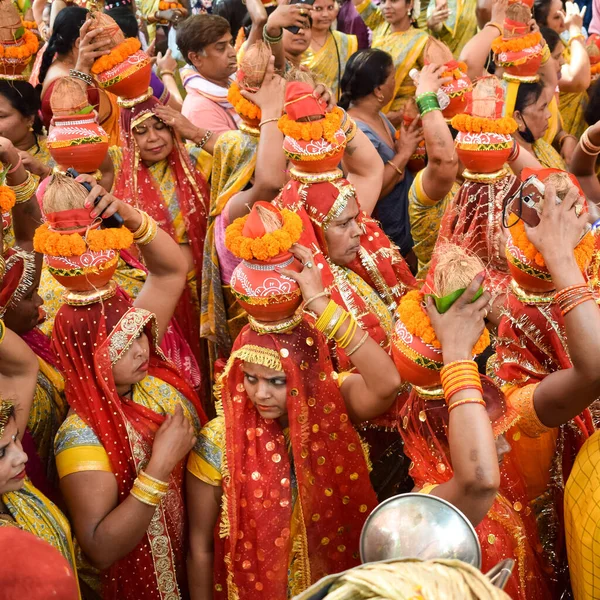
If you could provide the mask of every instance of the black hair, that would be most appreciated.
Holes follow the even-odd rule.
[[[113,18],[127,39],[128,38],[138,38],[139,32],[139,26],[136,18],[131,8],[131,4],[127,4],[123,3],[121,6],[117,6],[108,10],[104,10],[104,13]]]
[[[61,55],[65,55],[71,51],[80,35],[80,30],[86,20],[88,14],[88,10],[77,6],[70,6],[60,11],[56,17],[52,29],[52,35],[48,41],[48,45],[42,58],[38,80],[42,84],[53,61],[55,54]]]
[[[536,82],[532,83],[520,83],[515,102],[514,111],[518,111],[522,113],[524,109],[538,101],[544,90],[544,84],[540,82]]]
[[[30,118],[34,118],[32,127],[35,134],[40,136],[43,132],[43,126],[39,115],[40,103],[40,98],[39,91],[26,81],[18,80],[13,81],[0,79],[0,96],[3,96],[9,102],[13,109],[17,110],[23,117]]]
[[[559,43],[562,41],[559,34],[554,30],[545,26],[540,27],[540,31],[551,53],[555,50]]]
[[[589,91],[588,90],[589,98],[588,103],[584,113],[584,119],[589,126],[594,125],[600,118],[600,79],[598,79],[591,87]]]
[[[550,9],[552,0],[534,0],[533,9],[533,17],[537,23],[540,27],[547,26]]]
[[[348,109],[351,103],[361,99],[373,93],[375,89],[383,84],[389,76],[394,67],[392,57],[384,50],[370,48],[359,50],[351,56],[346,66],[341,82],[341,96],[338,104],[344,109]]]

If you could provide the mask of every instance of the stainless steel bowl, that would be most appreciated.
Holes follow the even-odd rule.
[[[360,545],[361,559],[363,563],[393,559],[416,558],[424,560],[440,558],[461,560],[481,569],[481,548],[474,527],[461,511],[445,500],[428,494],[408,493],[390,498],[377,506],[366,520],[361,534]]]

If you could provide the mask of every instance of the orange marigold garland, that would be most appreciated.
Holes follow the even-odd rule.
[[[23,26],[27,29],[37,29],[37,23],[34,21],[27,21],[23,20],[22,22]]]
[[[453,69],[446,70],[442,73],[441,78],[452,77],[455,79],[460,79],[465,76],[468,70],[466,63],[462,62],[458,62]]]
[[[532,32],[532,33],[516,38],[505,40],[501,38],[497,38],[492,43],[491,47],[494,53],[497,54],[504,52],[518,52],[535,46],[541,43],[542,35],[538,32]]]
[[[524,222],[519,219],[513,226],[511,223],[517,216],[511,215],[510,230],[513,243],[523,254],[529,261],[541,268],[545,268],[546,266],[544,258],[527,236]],[[590,263],[595,247],[595,239],[592,232],[588,232],[579,243],[574,250],[574,255],[578,266],[582,272],[586,271]]]
[[[29,58],[37,52],[39,47],[39,41],[36,35],[27,29],[25,29],[21,38],[24,42],[22,45],[6,46],[0,44],[0,58],[25,59]]]
[[[135,38],[129,38],[112,49],[108,55],[102,56],[95,61],[91,69],[92,73],[97,75],[111,69],[125,60],[136,52],[140,50],[141,46],[141,42]]]
[[[164,11],[162,10],[177,9],[184,9],[183,5],[177,2],[169,2],[160,0],[159,5],[159,10]]]
[[[595,64],[591,65],[590,70],[591,74],[594,75],[599,74],[600,72],[600,63]]]
[[[423,306],[423,294],[417,290],[413,290],[403,296],[398,307],[398,317],[402,322],[409,333],[419,338],[424,342],[436,348],[441,348],[441,344],[436,336],[435,331],[427,314]],[[490,345],[490,337],[488,329],[484,329],[483,333],[473,348],[473,355],[479,355]]]
[[[452,117],[451,124],[453,128],[459,131],[469,133],[494,133],[506,135],[510,135],[516,131],[518,127],[516,121],[511,117],[503,117],[498,119],[494,119],[472,116],[465,114],[459,114]]]
[[[88,248],[96,252],[107,250],[120,250],[129,248],[133,243],[133,235],[130,230],[123,227],[116,229],[93,229],[88,231],[84,237],[78,233],[61,233],[50,229],[47,223],[39,227],[35,232],[33,241],[35,251],[46,255],[70,257],[83,255]]]
[[[237,114],[243,117],[255,120],[261,120],[261,109],[256,105],[242,96],[240,91],[240,87],[236,82],[232,82],[228,90],[228,99],[234,108]]]
[[[16,200],[16,196],[14,191],[7,186],[2,185],[4,186],[0,186],[0,208],[3,212],[7,212],[11,210],[15,204]]]
[[[299,240],[303,229],[302,220],[297,214],[284,208],[281,212],[283,223],[282,228],[257,238],[251,238],[244,236],[242,232],[248,216],[236,219],[226,230],[225,241],[227,248],[236,256],[245,260],[267,260],[289,250],[291,246]]]
[[[278,125],[280,130],[287,136],[299,141],[301,140],[306,142],[324,139],[333,144],[336,144],[335,134],[340,129],[344,115],[343,110],[338,107],[336,107],[322,119],[317,121],[299,122],[292,120],[285,114],[279,119]]]

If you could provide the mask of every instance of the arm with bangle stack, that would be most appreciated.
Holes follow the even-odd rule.
[[[453,475],[450,480],[434,487],[430,493],[448,501],[461,510],[475,526],[484,518],[494,501],[500,482],[500,475],[495,440],[483,396],[483,391],[477,365],[472,358],[472,349],[484,330],[486,317],[491,296],[486,291],[478,300],[472,301],[484,280],[484,273],[478,275],[448,311],[443,314],[439,314],[431,297],[427,298],[427,311],[442,348],[444,366],[440,372],[445,399],[448,406],[448,442],[452,465]]]
[[[586,129],[577,144],[569,167],[569,171],[576,176],[588,200],[594,203],[600,209],[600,183],[596,174],[597,162],[597,158],[600,153],[600,120]]]
[[[374,418],[386,412],[395,400],[401,384],[400,376],[387,352],[359,327],[352,315],[330,298],[323,285],[321,271],[316,266],[312,252],[307,248],[297,244],[292,247],[292,252],[304,265],[304,269],[299,273],[281,268],[281,273],[295,280],[299,284],[305,303],[305,309],[316,317],[316,328],[324,334],[330,341],[334,340],[340,349],[342,348],[358,372],[347,376],[343,381],[340,388],[351,420],[356,423]]]
[[[161,500],[167,493],[169,477],[174,468],[189,452],[196,442],[193,428],[178,405],[173,415],[169,415],[157,431],[153,441],[151,458],[144,470],[140,471],[128,496],[120,503],[117,482],[113,473],[106,471],[82,471],[71,473],[60,480],[60,485],[77,539],[90,562],[102,571],[132,551],[143,537]],[[124,220],[124,226],[130,230],[148,269],[148,277],[134,305],[155,313],[158,327],[158,339],[162,339],[186,282],[187,264],[177,243],[145,213],[117,199],[95,183],[90,175],[80,175],[76,181],[88,183],[93,186],[85,202],[91,216],[106,218],[118,212]],[[95,207],[92,203],[99,195],[101,199]]]

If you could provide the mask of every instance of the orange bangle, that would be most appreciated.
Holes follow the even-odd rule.
[[[442,381],[443,386],[450,386],[454,384],[459,382],[470,381],[480,381],[479,373],[459,373],[454,376],[447,378]]]
[[[594,298],[590,293],[590,295],[580,299],[569,305],[563,309],[562,310],[562,314],[563,318],[565,316],[575,308],[581,304],[590,300],[594,300]]]
[[[443,383],[452,379],[459,374],[478,374],[477,364],[473,360],[463,361],[456,361],[444,366],[440,373],[441,381]]]
[[[462,405],[471,404],[478,404],[486,407],[485,401],[481,398],[466,398],[457,401],[453,403],[448,405],[448,414],[457,407]]]
[[[450,403],[452,397],[458,393],[463,391],[470,390],[478,391],[481,393],[483,393],[481,386],[465,385],[453,389],[448,391],[444,390],[444,394],[447,405]]]

